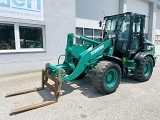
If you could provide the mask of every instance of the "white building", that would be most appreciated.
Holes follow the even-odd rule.
[[[157,21],[160,19],[160,0],[26,0],[22,1],[18,0],[0,0],[0,75],[22,72],[38,70],[44,68],[45,63],[49,62],[57,65],[57,59],[59,55],[64,54],[66,43],[67,38],[67,34],[72,32],[78,35],[85,35],[89,37],[95,38],[100,36],[101,31],[98,26],[98,22],[103,19],[104,15],[111,15],[126,12],[128,11],[133,12],[144,14],[149,17],[146,18],[146,22],[145,35],[148,39],[154,42],[156,46],[156,54],[160,54],[160,22]]]
[[[68,32],[75,32],[75,0],[62,0],[64,1],[56,0],[0,0],[0,75],[7,74],[30,71],[39,70],[43,68],[46,62],[51,62],[49,63],[57,64],[57,59],[59,55],[63,54],[65,50],[66,40]]]

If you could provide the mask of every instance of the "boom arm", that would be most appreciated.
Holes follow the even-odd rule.
[[[70,70],[74,71],[70,74],[62,76],[62,81],[64,82],[68,82],[75,79],[77,77],[87,69],[87,67],[92,67],[102,58],[104,53],[109,54],[107,55],[111,55],[113,54],[114,40],[115,39],[109,39],[105,41],[101,42],[91,39],[82,36],[80,37],[76,37],[77,38],[81,39],[80,40],[88,42],[83,45],[73,45],[73,39],[75,36],[72,34],[68,34],[67,47],[66,46],[65,60],[63,64],[58,64],[60,65],[52,66],[50,63],[48,66],[49,70],[51,75],[55,77],[57,74],[59,69],[62,68],[65,70]],[[76,66],[74,62],[73,63],[73,59],[77,59],[78,61],[77,65]],[[88,45],[92,45],[92,46],[88,48],[86,46]]]

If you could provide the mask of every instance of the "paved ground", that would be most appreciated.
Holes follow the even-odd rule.
[[[98,92],[92,87],[90,78],[86,77],[82,80],[77,80],[70,83],[64,84],[62,88],[62,94],[60,98],[58,103],[47,106],[15,115],[9,115],[11,109],[17,107],[43,101],[44,100],[53,99],[50,90],[46,89],[41,91],[27,94],[23,95],[5,98],[5,94],[12,91],[40,86],[41,72],[36,72],[32,73],[22,74],[6,76],[1,76],[0,79],[0,120],[160,120],[160,58],[159,58],[151,78],[148,82],[142,83],[137,82],[132,79],[127,77],[123,78],[122,82],[116,92],[110,95],[104,95]]]

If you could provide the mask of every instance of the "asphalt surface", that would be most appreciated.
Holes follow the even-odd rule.
[[[63,84],[60,97],[58,102],[54,104],[22,113],[11,115],[10,114],[11,109],[35,103],[41,102],[41,101],[53,99],[52,93],[49,89],[45,89],[40,91],[12,97],[5,97],[5,94],[17,90],[21,90],[29,88],[38,87],[41,85],[41,72],[39,71],[31,73],[25,73],[21,74],[4,76],[0,76],[0,120],[160,120],[160,56],[152,75],[149,81],[141,83],[136,81],[131,78],[127,77],[123,78],[121,83],[115,93],[108,95],[104,95],[95,90],[92,86],[90,77],[88,76],[81,80],[76,80],[66,84]]]

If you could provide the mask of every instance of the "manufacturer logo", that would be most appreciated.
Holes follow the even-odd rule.
[[[42,21],[44,20],[43,17],[43,0],[0,0],[0,16],[6,17],[17,18],[25,19],[34,20]]]
[[[0,7],[10,8],[14,9],[18,9],[27,11],[40,12],[41,12],[41,0],[0,0]]]
[[[91,55],[93,55],[104,48],[104,45],[101,45],[101,46],[97,48],[91,52]]]

